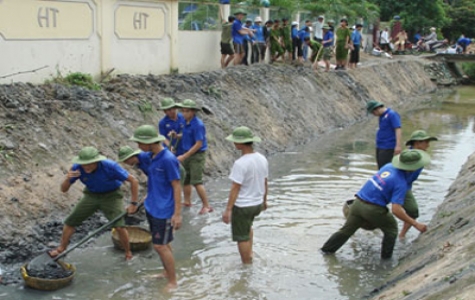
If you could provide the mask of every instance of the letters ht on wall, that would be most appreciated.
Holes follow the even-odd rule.
[[[135,30],[139,30],[141,29],[146,30],[147,28],[147,18],[150,16],[146,13],[140,12],[135,12],[134,15],[133,22],[134,28]]]
[[[44,27],[49,28],[50,26],[50,20],[52,20],[52,27],[57,27],[57,14],[59,14],[59,10],[57,8],[49,7],[39,7],[37,16],[38,24],[39,26],[43,28]]]

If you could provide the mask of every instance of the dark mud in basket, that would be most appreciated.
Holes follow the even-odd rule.
[[[42,270],[29,270],[27,267],[27,272],[30,277],[33,277],[47,279],[57,279],[66,278],[72,275],[73,273],[72,271],[64,269],[60,264],[56,263],[50,263],[44,266],[46,267]]]

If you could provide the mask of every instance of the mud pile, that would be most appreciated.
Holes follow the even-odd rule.
[[[305,142],[333,129],[347,126],[366,118],[365,104],[368,99],[377,99],[391,106],[400,106],[412,96],[431,92],[436,88],[424,70],[424,63],[419,61],[389,61],[346,72],[314,73],[307,67],[258,65],[250,67],[234,67],[229,69],[197,74],[158,76],[135,76],[121,75],[104,84],[101,91],[92,91],[77,87],[67,87],[55,84],[35,85],[21,83],[0,86],[0,211],[0,261],[7,263],[24,261],[59,242],[62,221],[80,197],[82,184],[75,184],[67,194],[62,194],[58,189],[70,165],[71,158],[84,146],[93,145],[109,158],[116,159],[119,147],[126,144],[133,146],[128,140],[136,126],[146,123],[155,125],[163,115],[158,109],[161,97],[172,97],[179,101],[189,98],[197,101],[204,109],[200,115],[207,127],[209,146],[206,169],[208,176],[227,175],[236,154],[231,143],[227,143],[224,139],[238,125],[248,125],[263,140],[258,149],[265,154],[271,154]],[[96,216],[90,221],[92,225],[99,220]]]

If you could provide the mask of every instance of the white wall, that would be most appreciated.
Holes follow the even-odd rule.
[[[197,72],[215,70],[220,68],[220,59],[221,55],[220,50],[221,31],[178,31],[178,67],[180,73]]]

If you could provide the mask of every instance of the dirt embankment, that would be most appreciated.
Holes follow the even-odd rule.
[[[410,252],[393,272],[387,284],[374,299],[437,300],[450,300],[475,299],[475,238],[475,180],[474,176],[475,168],[475,154],[472,154],[449,189],[444,202],[438,208],[429,226],[430,230],[417,238],[413,244]]]
[[[104,84],[102,91],[95,92],[76,87],[69,87],[53,84],[38,85],[18,84],[0,86],[0,208],[0,261],[6,263],[24,261],[58,241],[63,218],[69,213],[81,194],[81,184],[76,184],[68,194],[59,192],[59,185],[70,165],[70,160],[83,146],[92,145],[114,160],[120,145],[135,145],[127,141],[136,126],[146,123],[155,125],[163,115],[157,110],[161,97],[172,97],[180,101],[189,98],[196,100],[205,109],[201,116],[207,126],[209,143],[207,170],[209,176],[227,175],[234,157],[233,145],[224,141],[234,126],[247,125],[265,140],[258,149],[268,154],[284,150],[287,146],[303,143],[308,139],[335,128],[348,126],[366,117],[365,102],[373,97],[391,106],[399,106],[411,96],[433,91],[435,87],[424,71],[424,63],[416,61],[389,61],[382,64],[376,64],[353,71],[314,74],[308,67],[275,66],[263,65],[248,67],[236,67],[207,73],[163,76],[119,76]]]

